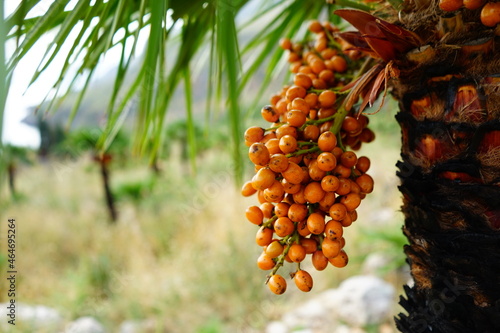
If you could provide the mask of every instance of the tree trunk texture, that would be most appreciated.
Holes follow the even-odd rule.
[[[157,176],[161,175],[162,171],[160,167],[158,162],[158,158],[156,156],[153,161],[150,165],[150,169],[151,169],[155,176]]]
[[[8,164],[8,179],[9,187],[12,198],[15,198],[16,196],[15,181],[16,167],[14,163],[12,162]]]
[[[99,160],[100,167],[105,196],[106,203],[111,220],[113,223],[117,221],[118,215],[116,210],[114,197],[110,188],[108,164],[110,159],[106,154],[104,157],[100,157]]]
[[[414,281],[414,286],[405,286],[406,297],[401,296],[400,303],[407,312],[395,319],[400,332],[414,333],[427,332],[500,332],[500,55],[500,41],[491,28],[488,36],[483,28],[480,36],[478,21],[479,12],[464,14],[460,35],[456,31],[457,18],[435,18],[431,24],[451,23],[451,30],[455,30],[455,37],[451,36],[445,41],[433,44],[395,63],[400,72],[393,85],[393,94],[399,100],[400,110],[396,117],[402,132],[402,160],[398,164],[405,219],[403,231],[410,243],[404,248]]]

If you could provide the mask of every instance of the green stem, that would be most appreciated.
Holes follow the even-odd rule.
[[[344,105],[341,105],[337,112],[333,115],[334,119],[333,118],[334,123],[330,129],[331,132],[337,135],[340,131],[344,119],[348,114],[349,113],[344,107]]]
[[[300,236],[296,228],[295,231],[291,234],[285,237],[280,241],[286,244],[286,245],[283,252],[280,256],[277,257],[276,265],[275,266],[271,272],[267,277],[266,284],[267,284],[271,276],[277,273],[277,272],[283,265],[290,248],[294,243],[299,244],[300,240]],[[294,224],[297,225],[297,223]]]
[[[295,233],[295,232],[291,234],[286,236],[282,239],[282,243],[288,245],[292,244],[293,242],[293,237]],[[285,256],[287,253],[288,252],[284,252]]]
[[[363,74],[369,70],[373,65],[372,66],[373,59],[369,57],[363,62],[363,64],[362,65],[357,72],[353,77],[353,79],[357,79],[358,78]],[[350,89],[349,90],[350,92]]]
[[[278,216],[274,215],[273,217],[269,219],[261,225],[263,226],[261,227],[267,228],[271,228],[273,222],[277,220]]]
[[[337,143],[338,147],[340,147],[345,153],[346,149],[345,146],[343,144],[340,132],[336,134],[337,138]]]
[[[329,90],[333,90],[331,89],[319,89],[311,88],[306,91],[309,93],[321,94],[324,91]]]
[[[294,152],[286,155],[287,158],[296,156],[313,152],[315,152],[319,151],[319,149],[318,147],[314,147],[309,149],[299,150]]]
[[[329,121],[334,120],[335,120],[340,109],[344,109],[342,107],[342,103],[343,103],[347,94],[349,93],[350,89],[347,90],[343,92],[337,92],[338,97],[335,105],[339,105],[336,112],[332,115],[328,117],[323,118],[314,120],[310,120],[306,121],[304,125],[302,125],[301,129],[303,130],[307,125],[311,125],[311,124],[315,125],[322,124]]]
[[[286,255],[287,255],[292,243],[288,241],[291,239],[289,234],[284,240],[286,239],[287,244],[283,252],[278,258],[275,266],[271,272],[267,277],[266,284],[268,283],[271,276],[275,275],[279,269],[283,266],[285,259]]]
[[[317,238],[319,242],[318,243],[318,250],[321,250],[322,248],[322,244],[325,237],[323,237],[325,236],[321,234],[320,236],[319,234]]]
[[[310,120],[305,123],[306,126],[311,124],[315,125],[322,124],[329,121],[333,120],[335,117],[335,115],[333,115],[328,117],[315,120]]]
[[[316,146],[317,144],[316,142],[300,141],[298,142],[297,143],[299,147],[306,146]]]
[[[331,32],[327,29],[325,29],[326,34],[328,39],[328,43],[330,47],[331,46],[335,49],[339,51],[342,51],[342,47],[341,44],[336,41],[335,38]]]
[[[372,7],[365,4],[360,3],[360,2],[348,0],[333,0],[332,3],[338,5],[342,7],[349,7],[362,10],[368,12],[372,10]]]
[[[356,168],[354,167],[351,168],[351,173],[350,178],[353,180],[357,179],[357,178],[362,175],[361,174],[358,170],[354,169]]]
[[[279,128],[283,125],[284,125],[284,123],[278,126],[267,128],[266,127],[265,132],[271,131],[275,130]]]
[[[357,74],[341,73],[335,73],[335,77],[337,80],[340,79],[351,79],[357,78]],[[340,89],[342,88],[337,88]]]
[[[348,95],[350,93],[351,89],[347,89],[342,91],[339,89],[343,88],[342,86],[341,88],[337,88],[340,90],[336,91],[337,96],[342,95]]]
[[[324,91],[328,91],[327,90],[335,92],[337,95],[341,95],[348,94],[350,91],[350,89],[348,89],[343,91],[341,90],[345,87],[331,87],[333,88],[323,89],[319,89],[311,88],[306,91],[309,93],[313,93],[320,94]],[[349,74],[342,74],[342,77],[347,77],[345,76]],[[348,75],[352,77],[354,76],[352,75]]]

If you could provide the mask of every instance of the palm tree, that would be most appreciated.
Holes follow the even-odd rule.
[[[25,14],[40,1],[24,1],[7,20],[10,38],[17,38],[19,47],[8,63],[7,72],[11,72],[40,36],[53,28],[58,32],[33,80],[53,61],[74,25],[80,23],[81,31],[72,47],[55,88],[60,89],[72,58],[79,54],[83,60],[76,74],[89,80],[101,56],[114,45],[123,47],[114,89],[110,99],[107,124],[98,145],[104,150],[113,139],[129,101],[138,96],[139,106],[135,151],[144,152],[149,146],[153,162],[158,154],[168,104],[175,87],[183,80],[186,99],[187,128],[190,156],[195,156],[193,112],[191,102],[191,65],[205,40],[212,45],[209,63],[211,76],[218,80],[208,82],[208,97],[223,94],[227,102],[234,161],[240,161],[241,116],[237,98],[253,73],[264,63],[269,67],[264,83],[272,78],[282,53],[276,46],[280,37],[291,37],[305,21],[344,4],[368,11],[373,7],[384,22],[361,12],[338,12],[362,32],[341,35],[354,47],[375,57],[374,67],[358,80],[347,99],[348,107],[359,108],[355,104],[360,95],[364,97],[361,108],[370,103],[386,85],[391,87],[401,109],[397,117],[402,129],[402,160],[399,164],[405,216],[404,232],[410,243],[405,249],[415,283],[412,287],[406,287],[406,297],[400,301],[408,313],[398,315],[397,324],[402,332],[497,332],[500,328],[500,266],[498,262],[500,216],[499,161],[499,84],[500,63],[495,55],[499,48],[498,31],[491,22],[481,23],[482,0],[477,9],[470,9],[472,1],[456,1],[459,7],[440,9],[439,4],[453,1],[421,0],[394,0],[376,6],[346,1],[310,1],[302,0],[265,2],[250,21],[262,22],[261,32],[239,52],[235,19],[249,1],[192,1],[187,4],[176,1],[79,1],[71,11],[64,9],[69,1],[55,1],[43,16],[27,19]],[[140,72],[129,87],[124,87],[124,78],[135,50],[140,31],[149,28],[149,37]],[[260,51],[242,75],[241,61],[249,51],[260,47]],[[172,57],[168,46],[177,30],[181,36],[178,52]],[[236,175],[241,175],[241,163],[236,163]],[[269,21],[257,21],[265,16]]]
[[[409,58],[423,54],[423,58],[398,64],[401,74],[395,85],[395,95],[400,102],[401,111],[397,118],[403,133],[402,161],[399,165],[402,182],[401,189],[405,199],[403,210],[406,216],[404,231],[410,243],[406,250],[416,284],[407,290],[407,300],[401,302],[410,315],[400,317],[398,324],[402,331],[415,332],[417,327],[420,332],[495,332],[500,330],[500,268],[496,254],[500,249],[500,189],[498,185],[500,174],[500,135],[499,82],[500,67],[497,50],[500,46],[500,41],[492,28],[480,22],[481,9],[471,10],[465,8],[452,12],[438,11],[436,1],[427,4],[435,9],[434,13],[422,12],[420,22],[411,27],[427,44]],[[424,33],[425,25],[433,22],[434,36],[430,37],[430,30]],[[410,19],[415,9],[408,8],[403,18]]]
[[[8,185],[9,189],[12,199],[18,198],[18,193],[16,189],[16,176],[19,169],[19,164],[30,164],[31,162],[29,155],[30,149],[21,147],[10,144],[6,144],[0,147],[0,151],[2,170],[0,171],[0,175],[5,172],[7,173]]]
[[[110,165],[113,159],[123,159],[128,148],[129,143],[125,134],[120,131],[115,137],[112,143],[104,153],[100,151],[95,147],[100,136],[100,131],[89,129],[83,129],[81,130],[72,132],[68,134],[64,141],[60,142],[53,150],[58,154],[64,156],[77,156],[85,152],[91,152],[93,161],[98,164],[101,177],[101,181],[103,189],[104,197],[109,216],[112,223],[116,222],[118,218],[118,211],[116,205],[116,201],[111,186],[111,172]]]
[[[424,0],[404,3],[392,24],[359,11],[345,10],[337,12],[359,29],[359,33],[347,33],[343,35],[355,49],[369,51],[378,61],[379,75],[361,78],[358,83],[366,91],[377,93],[383,81],[389,81],[400,107],[397,118],[402,130],[402,160],[398,164],[404,203],[402,209],[406,217],[403,231],[409,241],[405,250],[415,284],[411,287],[405,287],[406,296],[400,302],[409,314],[400,314],[396,321],[401,332],[498,332],[500,328],[500,267],[497,254],[500,249],[500,140],[500,79],[498,24],[500,20],[500,3],[494,3],[496,17],[491,23],[482,2],[450,1],[455,7],[448,7],[449,1]]]

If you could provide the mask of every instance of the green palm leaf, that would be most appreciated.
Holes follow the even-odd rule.
[[[4,175],[6,168],[6,160],[2,137],[3,127],[3,111],[5,107],[6,98],[7,94],[7,82],[5,64],[5,40],[4,36],[6,36],[5,29],[3,8],[4,8],[3,0],[0,0],[0,185],[2,185],[4,179],[5,179]]]
[[[4,111],[7,96],[8,88],[9,87],[7,73],[5,65],[6,64],[5,53],[5,36],[7,35],[6,30],[6,25],[4,19],[4,0],[0,0],[0,153],[3,154],[2,146],[3,114],[3,109]],[[0,156],[0,161],[3,160],[1,155]]]
[[[284,53],[276,47],[281,37],[295,35],[307,20],[317,17],[332,6],[323,1],[293,0],[260,1],[260,9],[242,25],[242,29],[251,29],[251,23],[265,16],[259,32],[246,44],[241,53],[245,58],[252,53],[253,60],[242,65],[236,20],[246,5],[258,1],[240,0],[183,1],[179,0],[138,0],[134,1],[116,0],[79,0],[72,10],[65,10],[70,0],[55,0],[42,16],[31,18],[26,17],[30,10],[40,4],[42,0],[23,0],[13,13],[6,19],[6,32],[0,35],[18,39],[18,47],[6,63],[7,67],[4,77],[9,77],[20,61],[36,44],[40,37],[55,30],[55,37],[45,51],[38,67],[32,78],[32,83],[37,81],[42,73],[47,70],[59,54],[66,52],[62,68],[48,95],[48,111],[56,108],[62,98],[72,92],[76,83],[84,79],[84,87],[80,91],[70,115],[70,122],[79,110],[93,73],[103,57],[111,48],[120,47],[121,53],[113,86],[106,111],[107,122],[97,145],[103,151],[108,148],[130,110],[130,104],[137,99],[138,103],[134,150],[141,154],[150,154],[152,163],[160,154],[164,135],[167,110],[173,94],[180,82],[184,81],[188,130],[194,128],[195,117],[193,113],[191,72],[190,65],[207,46],[211,45],[208,66],[210,70],[207,92],[207,120],[215,105],[222,105],[226,109],[232,146],[236,179],[241,179],[242,172],[241,139],[241,113],[240,96],[245,86],[263,65],[267,66],[262,88],[276,76]],[[139,70],[131,80],[127,79],[142,31],[148,31],[148,39]],[[191,162],[194,166],[196,154],[195,135],[188,135]],[[347,0],[339,0],[336,5],[348,5],[363,9],[370,9],[366,5]],[[62,47],[66,43],[71,43],[69,48]],[[213,104],[214,99],[223,102]]]

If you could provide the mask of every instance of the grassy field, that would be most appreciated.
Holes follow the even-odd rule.
[[[174,148],[169,159],[162,161],[163,173],[156,178],[143,164],[129,164],[112,170],[112,186],[122,194],[118,207],[119,221],[116,225],[109,224],[97,167],[88,156],[83,155],[75,161],[53,161],[22,168],[18,175],[18,188],[22,198],[14,202],[3,200],[0,216],[2,223],[1,233],[5,236],[7,218],[15,218],[18,225],[17,251],[19,303],[45,305],[58,309],[68,321],[86,315],[94,316],[113,332],[124,320],[149,320],[152,332],[259,332],[270,321],[278,318],[287,310],[329,288],[336,287],[341,280],[359,273],[363,257],[376,250],[401,254],[398,243],[387,242],[380,234],[399,235],[402,219],[398,212],[400,200],[394,166],[399,154],[399,134],[393,125],[393,114],[381,114],[374,125],[376,132],[387,132],[359,153],[372,159],[371,173],[376,181],[376,189],[359,207],[359,220],[346,231],[346,251],[351,255],[351,262],[346,269],[329,269],[323,272],[313,272],[315,287],[311,293],[305,294],[290,288],[284,296],[273,296],[264,284],[266,273],[257,268],[255,262],[261,250],[254,242],[256,227],[245,220],[244,213],[246,207],[257,202],[257,198],[242,198],[234,183],[230,159],[223,147],[215,148],[199,155],[197,175],[193,176]],[[126,196],[123,191],[138,184],[150,184],[139,197]],[[1,293],[0,302],[7,302],[6,293]],[[248,167],[246,178],[252,177]],[[5,266],[5,255],[0,262]]]

